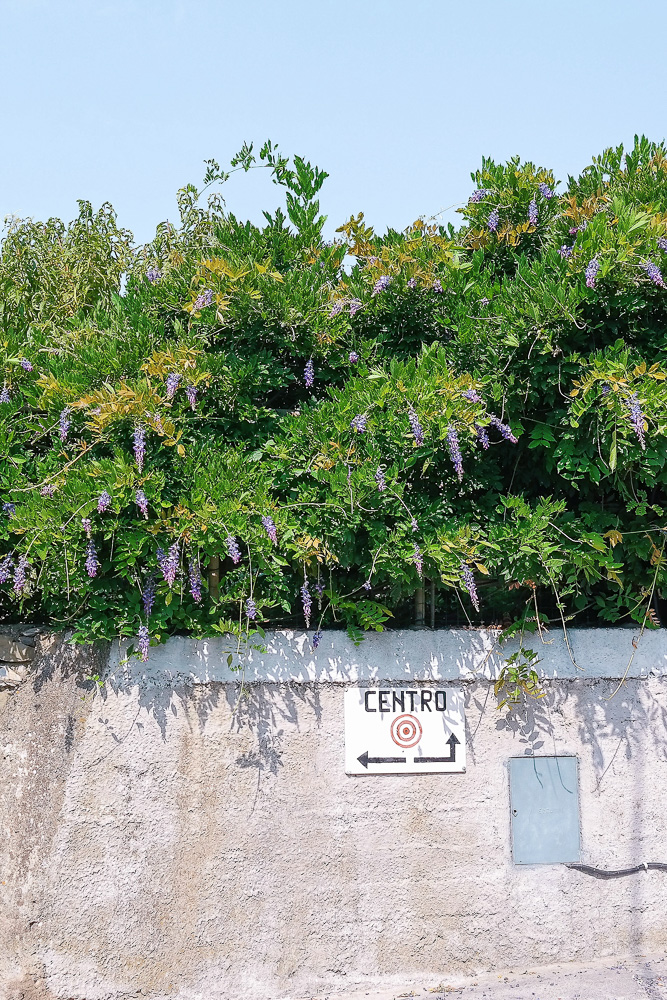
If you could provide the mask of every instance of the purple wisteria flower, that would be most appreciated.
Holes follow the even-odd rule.
[[[158,282],[162,277],[162,272],[159,268],[152,266],[147,270],[146,275],[147,280],[152,284]]]
[[[23,554],[20,555],[14,571],[13,580],[13,590],[16,596],[23,596],[27,585],[27,568],[29,564],[27,556]]]
[[[484,450],[488,450],[489,446],[489,437],[486,428],[478,424],[475,424],[475,428],[478,440]]]
[[[470,389],[462,392],[462,396],[467,400],[474,403],[482,403],[483,401],[475,389]]]
[[[148,659],[150,644],[150,634],[147,626],[144,625],[139,627],[137,634],[138,644],[142,661],[146,662]]]
[[[167,554],[160,547],[157,551],[157,562],[165,580],[172,589],[180,564],[180,549],[179,542],[177,539],[169,548]]]
[[[498,417],[491,415],[489,419],[490,424],[496,428],[501,434],[504,439],[509,441],[512,443],[518,443],[518,439],[514,435],[510,427],[502,422]]]
[[[225,542],[228,554],[236,566],[241,561],[241,552],[235,537],[236,536],[228,535]]]
[[[667,252],[667,238],[659,238],[657,241],[657,247],[663,251]]]
[[[66,441],[71,424],[70,410],[67,406],[61,412],[59,418],[59,429],[60,439],[62,442]]]
[[[363,585],[363,589],[367,591],[371,591],[372,587],[370,580],[366,580]]]
[[[458,475],[459,481],[463,480],[463,466],[461,453],[457,433],[454,427],[450,425],[448,428],[446,438],[450,458]]]
[[[609,394],[611,390],[610,386],[606,383],[604,383],[601,387],[601,393],[603,397],[609,395]]]
[[[202,579],[198,559],[192,555],[188,560],[188,566],[189,586],[191,595],[196,603],[200,603],[202,599]]]
[[[424,443],[424,434],[416,413],[416,412],[411,404],[408,411],[408,417],[411,429],[417,445],[420,446]]]
[[[577,226],[569,228],[568,232],[571,236],[575,235],[579,232],[579,228],[580,227]]]
[[[40,496],[51,498],[54,494],[56,490],[56,484],[45,484],[40,490]]]
[[[333,304],[331,308],[329,313],[329,317],[332,318],[340,314],[343,310],[346,304],[346,299],[337,299]]]
[[[349,304],[349,314],[351,318],[363,307],[362,301],[354,297]]]
[[[557,251],[562,258],[568,260],[572,255],[573,247],[566,244],[563,244]]]
[[[308,581],[306,580],[300,591],[303,608],[304,616],[306,624],[306,628],[309,628],[312,606],[312,599],[309,592]]]
[[[350,351],[348,359],[350,364],[357,364],[359,361],[359,354],[355,351]]]
[[[188,402],[193,412],[196,410],[197,394],[197,387],[190,385],[186,387],[186,394]]]
[[[314,384],[315,373],[313,361],[311,357],[306,364],[304,371],[304,380],[306,387],[311,388]]]
[[[350,425],[351,429],[358,433],[364,433],[366,429],[368,417],[364,414],[359,414],[354,417]]]
[[[423,572],[423,558],[419,547],[415,542],[414,544],[413,561],[417,569],[418,574],[421,579]]]
[[[319,601],[321,601],[322,597],[324,593],[324,585],[318,580],[314,587],[316,593]]]
[[[136,502],[140,509],[145,519],[148,519],[148,502],[144,491],[140,489],[135,492],[135,498]]]
[[[461,562],[461,569],[463,584],[470,597],[472,603],[476,611],[480,611],[478,596],[474,577],[472,572],[465,562]]]
[[[411,289],[415,289],[417,286],[417,278],[413,277],[409,279],[407,283],[407,287]]]
[[[5,382],[2,389],[0,393],[0,404],[7,403],[11,402],[11,398],[6,382]]]
[[[2,506],[3,513],[9,518],[13,516],[16,510],[16,504],[11,502],[4,502]]]
[[[97,507],[98,513],[103,513],[107,510],[111,503],[111,496],[105,489],[100,495],[97,502]]]
[[[314,633],[312,640],[312,645],[313,649],[317,649],[323,637],[323,633],[320,629]]]
[[[150,574],[147,579],[144,586],[142,596],[142,601],[146,617],[149,618],[155,602],[156,594],[156,582],[153,574]]]
[[[92,522],[90,518],[85,517],[81,519],[82,527],[86,534],[89,539],[91,537],[92,527]]]
[[[595,288],[595,285],[598,273],[600,269],[600,263],[597,257],[594,257],[589,263],[585,271],[586,283],[587,287],[591,288]]]
[[[377,485],[378,491],[382,492],[386,489],[386,485],[385,476],[384,472],[381,467],[378,467],[375,473],[375,480]]]
[[[9,579],[13,566],[13,562],[11,554],[7,554],[0,562],[0,584],[4,584]]]
[[[645,448],[645,435],[644,424],[645,420],[637,394],[633,392],[625,401],[630,411],[630,419],[643,451]]]
[[[537,202],[534,197],[529,204],[528,215],[528,219],[531,226],[536,227],[538,224],[538,209]]]
[[[413,532],[417,532],[419,527],[418,524],[417,520],[413,517],[411,520],[411,528]]]
[[[261,522],[269,537],[275,546],[277,543],[277,531],[276,526],[271,516],[266,515],[261,517]]]
[[[139,472],[141,472],[144,465],[146,449],[145,446],[145,441],[146,431],[142,424],[136,424],[133,434],[133,449],[135,458]]]
[[[20,364],[23,369],[28,372],[32,371],[33,367],[30,361],[24,357],[20,359]]]
[[[546,183],[542,182],[538,184],[538,190],[541,195],[547,199],[551,199],[554,195],[553,189],[549,187]]]
[[[375,296],[386,290],[389,286],[391,282],[391,276],[386,275],[382,275],[376,281],[372,291],[372,295]]]
[[[487,297],[482,297],[480,300],[480,305],[485,306],[489,304],[491,300]]]
[[[86,556],[85,567],[90,578],[96,577],[100,565],[97,556],[94,540],[89,538],[86,551]]]
[[[442,285],[439,279],[434,279],[432,286],[432,290],[437,293],[443,293]]]
[[[379,257],[373,255],[369,257],[367,263],[370,265],[375,265],[380,262],[379,261]]]
[[[469,198],[469,203],[475,204],[480,202],[491,192],[487,189],[479,188],[473,192]]]
[[[500,218],[498,208],[494,208],[490,215],[487,223],[489,231],[496,232],[499,222]]]
[[[642,266],[650,280],[656,285],[661,288],[666,288],[660,269],[654,262],[648,260],[643,262],[642,261]]]
[[[257,616],[257,609],[256,604],[252,597],[247,598],[245,603],[246,613],[248,619],[255,620]]]
[[[181,375],[177,373],[170,373],[167,377],[165,382],[167,393],[167,399],[172,400],[179,385],[182,379]]]
[[[159,412],[155,412],[152,416],[157,432],[161,435],[165,434],[164,428],[162,422],[161,416]],[[147,416],[151,416],[147,412]]]
[[[209,307],[212,303],[213,299],[213,293],[211,289],[207,289],[198,295],[193,304],[193,311],[198,312],[205,308]]]

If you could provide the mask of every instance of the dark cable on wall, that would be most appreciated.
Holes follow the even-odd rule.
[[[637,866],[625,869],[617,870],[607,870],[585,865],[573,864],[565,865],[569,868],[600,879],[612,879],[626,876],[649,870],[656,870],[667,871],[667,863],[643,863]]]

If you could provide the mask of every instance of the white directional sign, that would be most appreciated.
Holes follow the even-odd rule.
[[[347,774],[379,774],[453,772],[465,772],[465,732],[463,692],[434,686],[408,688],[385,686],[348,689],[345,693],[345,769]]]

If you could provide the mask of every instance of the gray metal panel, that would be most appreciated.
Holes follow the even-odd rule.
[[[574,863],[580,861],[580,835],[577,757],[548,757],[534,757],[512,758],[509,762],[511,816],[513,859],[516,864]]]

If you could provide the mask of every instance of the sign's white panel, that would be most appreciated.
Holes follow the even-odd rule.
[[[463,691],[437,686],[394,687],[387,685],[382,687],[352,688],[345,691],[345,768],[347,774],[415,774],[465,771],[465,731]]]

